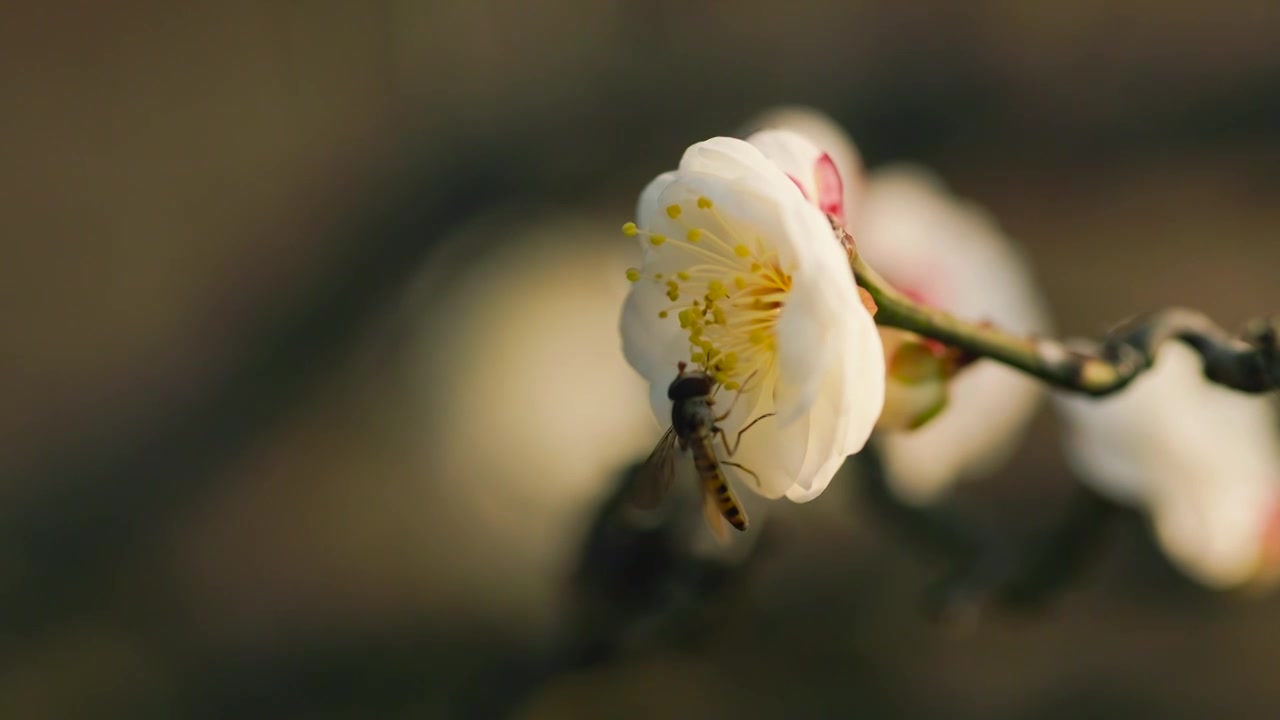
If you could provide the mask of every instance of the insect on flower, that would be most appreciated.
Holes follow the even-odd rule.
[[[710,375],[700,370],[688,370],[686,363],[680,362],[678,375],[668,388],[668,397],[672,402],[671,425],[643,465],[638,478],[633,503],[643,509],[651,509],[657,506],[669,489],[674,478],[676,450],[691,451],[695,469],[703,487],[703,507],[708,524],[721,540],[725,537],[724,521],[739,531],[745,531],[748,526],[747,517],[721,469],[721,465],[728,465],[754,476],[754,472],[738,463],[718,459],[713,441],[718,436],[728,456],[734,455],[744,433],[757,422],[774,414],[768,413],[757,417],[740,430],[731,446],[723,429],[716,424],[732,414],[733,402],[725,412],[718,415],[713,410],[714,396],[720,387]],[[741,395],[740,389],[734,398],[734,404]]]
[[[713,441],[712,425],[723,428],[726,446],[751,420],[766,416],[735,451],[733,460],[753,472],[719,463],[729,481],[762,497],[804,503],[824,492],[846,458],[862,449],[884,404],[884,353],[873,317],[861,300],[844,252],[833,236],[828,215],[806,199],[800,187],[753,143],[769,144],[769,133],[745,140],[721,137],[695,144],[685,151],[676,170],[660,174],[640,192],[634,221],[623,224],[623,235],[638,239],[643,262],[625,272],[631,287],[618,322],[625,359],[648,383],[654,417],[680,431],[673,383],[679,363],[706,374],[712,383],[689,397],[710,397],[716,388],[738,393],[732,413],[701,418]]]

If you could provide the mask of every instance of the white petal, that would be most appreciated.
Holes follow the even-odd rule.
[[[634,283],[624,303],[619,325],[622,342],[623,355],[633,368],[651,382],[670,382],[677,375],[677,363],[688,358],[688,338],[681,333],[678,322],[671,322],[671,318],[659,319],[658,312],[670,303],[661,287],[647,278]]]
[[[725,466],[724,470],[737,486],[746,487],[765,498],[774,499],[784,496],[791,490],[805,451],[805,441],[808,429],[808,418],[801,420],[784,429],[778,429],[772,418],[767,418],[751,429],[747,435],[755,434],[758,428],[762,432],[752,438],[750,447],[745,439],[739,453],[730,459],[755,473],[759,480],[759,485],[754,477],[731,466]]]
[[[691,146],[682,157],[679,168],[682,175],[686,173],[708,175],[723,181],[737,182],[746,180],[766,183],[768,193],[777,193],[780,199],[800,196],[799,189],[771,162],[755,147],[745,141],[735,138],[717,137]]]
[[[846,387],[855,378],[846,376],[842,362],[834,362],[829,370],[820,392],[807,416],[809,424],[808,441],[803,465],[794,478],[794,483],[787,493],[788,498],[797,502],[805,502],[817,496],[826,488],[835,472],[847,456],[843,449],[849,418],[845,411]]]
[[[846,317],[851,326],[846,335],[846,345],[838,361],[844,364],[843,372],[847,375],[842,413],[847,422],[841,450],[845,455],[857,453],[864,448],[874,429],[885,402],[885,360],[880,334],[872,316],[864,309],[860,312],[848,312]]]
[[[758,132],[747,138],[747,142],[759,149],[762,154],[792,180],[799,184],[807,199],[812,202],[818,195],[818,189],[815,184],[814,169],[816,163],[823,153],[817,146],[803,135],[786,130],[772,129]]]
[[[649,401],[656,421],[664,430],[671,426],[672,407],[673,403],[667,395],[670,384],[670,380],[665,382],[651,382],[649,390]],[[671,375],[674,379],[675,372]]]
[[[848,223],[858,217],[865,183],[864,177],[865,171],[860,152],[846,131],[830,117],[812,108],[801,106],[784,106],[769,110],[756,117],[746,125],[746,134],[750,135],[761,129],[776,128],[794,131],[804,136],[833,159],[840,175],[844,192],[845,219]]]
[[[816,497],[825,489],[848,456],[859,451],[866,445],[884,403],[884,362],[879,333],[869,315],[850,313],[842,317],[843,327],[839,335],[844,341],[840,354],[831,368],[810,415],[810,438],[804,466],[786,496],[796,502],[806,502]]]
[[[832,329],[844,315],[859,316],[861,329],[874,328],[874,321],[861,302],[846,257],[827,220],[811,205],[783,207],[789,241],[796,244],[797,264],[793,277],[793,289],[779,318],[777,328],[779,382],[777,400],[781,420],[784,424],[808,410],[841,343],[830,341]],[[875,337],[866,339],[877,352],[882,352],[878,333],[872,333]],[[883,378],[882,374],[878,382],[882,394]]]
[[[658,176],[646,186],[639,196],[636,213],[637,223],[647,227],[640,219],[654,218],[664,213],[660,200],[663,193],[676,179],[677,175],[674,171],[669,171]]]
[[[832,337],[832,312],[821,289],[800,282],[789,295],[776,325],[778,378],[774,396],[780,425],[786,426],[810,411],[838,348]]]

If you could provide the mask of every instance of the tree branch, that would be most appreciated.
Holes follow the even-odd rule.
[[[919,305],[892,287],[856,253],[848,233],[841,230],[857,283],[871,295],[878,308],[875,319],[879,325],[907,330],[1015,368],[1059,388],[1099,397],[1121,390],[1153,363],[1159,347],[1168,340],[1181,340],[1194,348],[1203,358],[1205,376],[1213,382],[1245,392],[1262,393],[1280,388],[1280,318],[1253,321],[1240,336],[1232,335],[1199,311],[1174,307],[1135,317],[1114,328],[1101,343],[1079,340],[1066,343],[1054,339],[1018,336],[990,325],[965,321],[939,309]]]

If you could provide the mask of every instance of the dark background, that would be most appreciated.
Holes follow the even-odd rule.
[[[618,360],[613,325],[627,255],[616,234],[641,186],[695,140],[733,132],[756,112],[783,101],[819,106],[850,128],[869,164],[918,160],[990,210],[1027,249],[1064,333],[1093,335],[1132,313],[1173,303],[1199,307],[1230,327],[1276,308],[1280,242],[1280,9],[1272,2],[675,2],[399,2],[10,4],[0,15],[0,203],[5,251],[0,275],[0,714],[6,717],[262,716],[267,717],[438,717],[461,713],[457,692],[483,691],[533,718],[600,717],[1273,717],[1280,708],[1280,604],[1198,591],[1163,563],[1138,521],[1115,534],[1102,562],[1045,615],[991,618],[969,633],[946,632],[921,618],[918,592],[940,568],[904,547],[837,488],[811,505],[779,508],[776,541],[717,603],[703,634],[584,671],[532,681],[559,611],[561,579],[597,500],[656,434],[638,383]],[[962,497],[1012,539],[1032,534],[1056,516],[1070,487],[1047,415],[1006,472]],[[543,288],[564,290],[536,308],[518,302]]]

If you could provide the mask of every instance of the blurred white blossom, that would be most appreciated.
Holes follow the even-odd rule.
[[[833,164],[804,166],[804,177],[790,177],[760,151],[791,152],[798,159],[822,154],[801,136],[772,130],[747,139],[714,138],[688,148],[677,170],[660,175],[640,194],[636,223],[627,223],[623,231],[640,239],[644,262],[627,273],[633,284],[622,313],[620,326],[626,360],[650,382],[653,413],[665,421],[672,407],[666,392],[682,361],[707,371],[725,391],[742,393],[731,414],[719,424],[730,437],[752,420],[773,412],[745,435],[734,459],[757,474],[758,478],[727,468],[734,478],[764,496],[806,502],[822,493],[847,456],[863,448],[884,403],[884,364],[880,340],[871,315],[863,305],[842,250],[825,214],[807,200],[802,184],[816,177],[826,184],[816,197],[839,204],[839,176]]]
[[[576,216],[525,217],[516,225],[507,215],[488,218],[456,239],[461,246],[503,239],[486,248],[479,259],[423,281],[422,289],[439,295],[417,303],[435,308],[446,302],[450,312],[430,312],[421,329],[418,353],[419,404],[427,416],[416,423],[430,430],[415,435],[429,470],[421,471],[432,494],[421,507],[423,530],[443,552],[427,553],[443,566],[435,571],[443,580],[431,599],[521,630],[546,627],[564,590],[565,574],[578,555],[589,522],[623,470],[652,447],[654,435],[643,383],[628,366],[615,342],[617,311],[630,286],[616,270],[626,262],[627,248],[599,240],[613,225],[602,217]]]
[[[1211,383],[1203,377],[1199,355],[1182,343],[1169,343],[1160,350],[1155,365],[1118,395],[1099,399],[1063,395],[1054,399],[1068,424],[1064,443],[1070,463],[1086,483],[1109,499],[1145,510],[1150,515],[1159,542],[1170,558],[1192,578],[1214,589],[1271,582],[1280,568],[1280,431],[1274,405],[1269,398],[1245,394]]]
[[[951,195],[937,179],[920,169],[899,166],[871,173],[854,230],[859,252],[894,286],[919,301],[972,321],[988,321],[1013,333],[1048,334],[1052,330],[1046,303],[1023,256],[986,212]],[[897,489],[907,498],[924,501],[934,497],[957,481],[983,476],[999,468],[1018,446],[1045,396],[1041,383],[995,361],[981,359],[964,368],[947,385],[946,405],[936,417],[916,430],[884,433],[881,442]]]
[[[1052,329],[1045,301],[1020,253],[986,212],[951,195],[940,181],[922,169],[896,165],[864,176],[859,152],[847,134],[827,116],[805,107],[788,107],[767,112],[747,126],[785,128],[806,134],[836,162],[844,184],[845,222],[862,256],[894,286],[919,302],[942,308],[971,321],[989,321],[1014,332],[1046,334]],[[884,453],[889,478],[898,494],[909,501],[928,502],[960,480],[983,476],[1003,464],[1018,445],[1045,395],[1039,383],[991,360],[978,360],[951,377],[943,346],[905,331],[881,328],[888,372],[885,405],[875,440]]]

